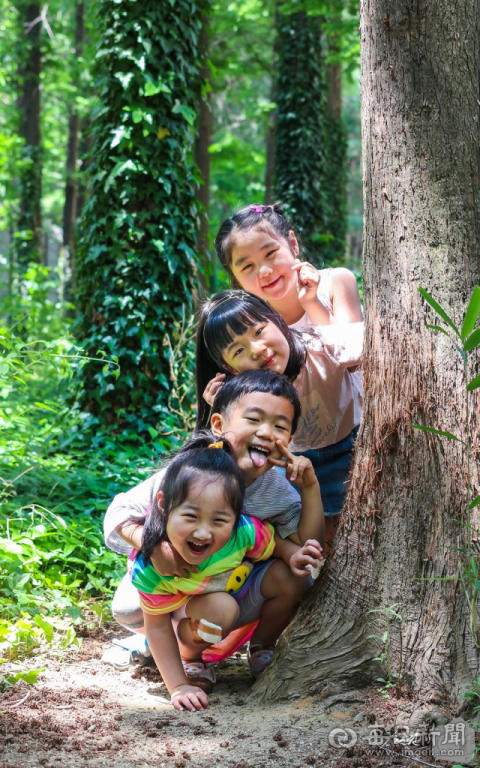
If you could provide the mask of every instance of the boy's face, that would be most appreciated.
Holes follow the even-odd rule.
[[[217,436],[224,435],[232,445],[237,463],[242,472],[247,486],[272,467],[267,458],[283,459],[276,441],[281,440],[285,447],[290,442],[294,410],[293,406],[287,399],[268,393],[257,392],[246,395],[228,409],[226,414],[214,413],[211,418],[212,433]]]

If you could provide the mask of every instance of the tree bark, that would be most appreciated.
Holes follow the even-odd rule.
[[[26,235],[18,237],[17,246],[17,257],[20,264],[27,265],[31,260],[41,261],[41,182],[42,176],[41,153],[41,130],[40,126],[41,104],[41,43],[40,39],[42,24],[40,19],[41,11],[40,3],[25,4],[24,25],[25,38],[21,41],[23,50],[21,54],[22,63],[19,69],[21,88],[19,99],[19,108],[22,114],[22,120],[20,134],[25,141],[22,156],[22,167],[20,173],[20,207],[18,227]]]
[[[209,293],[212,282],[214,282],[212,273],[213,265],[209,255],[209,215],[210,193],[210,159],[209,148],[211,143],[213,119],[211,91],[209,90],[210,82],[210,72],[208,61],[210,43],[209,30],[209,19],[205,15],[200,38],[201,64],[200,75],[205,84],[204,91],[199,107],[198,133],[195,145],[195,162],[202,176],[202,183],[199,185],[197,195],[203,209],[200,214],[200,228],[197,246],[202,258],[202,268],[198,275],[200,284],[205,294]]]
[[[403,621],[394,620],[389,629],[391,668],[382,672],[401,675],[401,682],[428,703],[446,695],[457,700],[460,686],[478,675],[480,661],[472,639],[461,582],[440,580],[458,576],[462,554],[452,549],[466,547],[465,507],[466,491],[465,452],[462,444],[412,430],[410,424],[421,423],[465,436],[465,383],[460,358],[450,340],[424,326],[436,321],[417,292],[420,285],[433,295],[459,325],[474,285],[480,283],[480,152],[478,143],[480,62],[480,7],[476,0],[465,0],[454,6],[446,0],[420,0],[397,3],[392,0],[363,0],[361,11],[362,103],[365,220],[364,229],[364,292],[366,323],[364,376],[365,402],[349,491],[333,553],[320,580],[280,642],[273,662],[259,680],[251,694],[261,699],[288,699],[367,684],[380,675],[375,659],[384,649],[371,635],[385,632],[385,609],[393,605]],[[478,454],[478,394],[474,394],[472,409],[473,442]]]
[[[75,106],[70,112],[67,148],[65,197],[63,221],[63,245],[68,249],[70,273],[68,294],[74,291],[75,283],[75,226],[77,215],[78,191],[78,185],[75,175],[77,168],[79,149],[79,140],[80,118]],[[77,3],[75,9],[75,55],[78,60],[83,54],[84,38],[85,32],[84,21],[85,7],[84,3]]]

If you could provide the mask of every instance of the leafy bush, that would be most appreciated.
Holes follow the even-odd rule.
[[[117,436],[95,431],[95,420],[87,414],[81,414],[71,391],[74,370],[85,362],[69,335],[70,324],[63,307],[51,297],[56,287],[43,267],[31,267],[21,293],[5,302],[7,314],[0,324],[0,553],[0,600],[3,609],[0,627],[0,657],[9,660],[27,656],[45,642],[68,644],[75,638],[74,626],[83,621],[83,613],[93,597],[109,596],[125,570],[125,560],[104,549],[101,519],[113,495],[145,478],[145,470],[155,467],[158,454],[170,449],[173,440],[160,435],[146,448],[135,434]],[[100,355],[95,363],[104,376],[113,378],[119,366]]]

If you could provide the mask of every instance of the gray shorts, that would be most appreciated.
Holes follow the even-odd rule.
[[[240,627],[252,623],[260,618],[265,599],[261,593],[261,584],[266,572],[271,564],[276,561],[274,557],[256,564],[246,582],[237,593],[231,594],[240,607],[239,616],[234,628]],[[116,621],[125,628],[134,631],[143,628],[144,624],[143,612],[141,608],[138,591],[132,584],[130,576],[126,574],[117,589],[112,602],[112,612]],[[186,618],[185,609],[188,602],[172,614],[172,618],[179,620]]]

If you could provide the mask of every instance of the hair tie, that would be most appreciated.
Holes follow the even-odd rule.
[[[223,441],[217,441],[219,442],[214,442],[208,445],[207,447],[210,449],[210,448],[217,449],[223,449],[224,445]]]
[[[275,212],[274,207],[274,205],[259,205],[253,204],[249,206],[249,209],[254,211],[254,212],[263,214],[270,209],[273,212]]]

